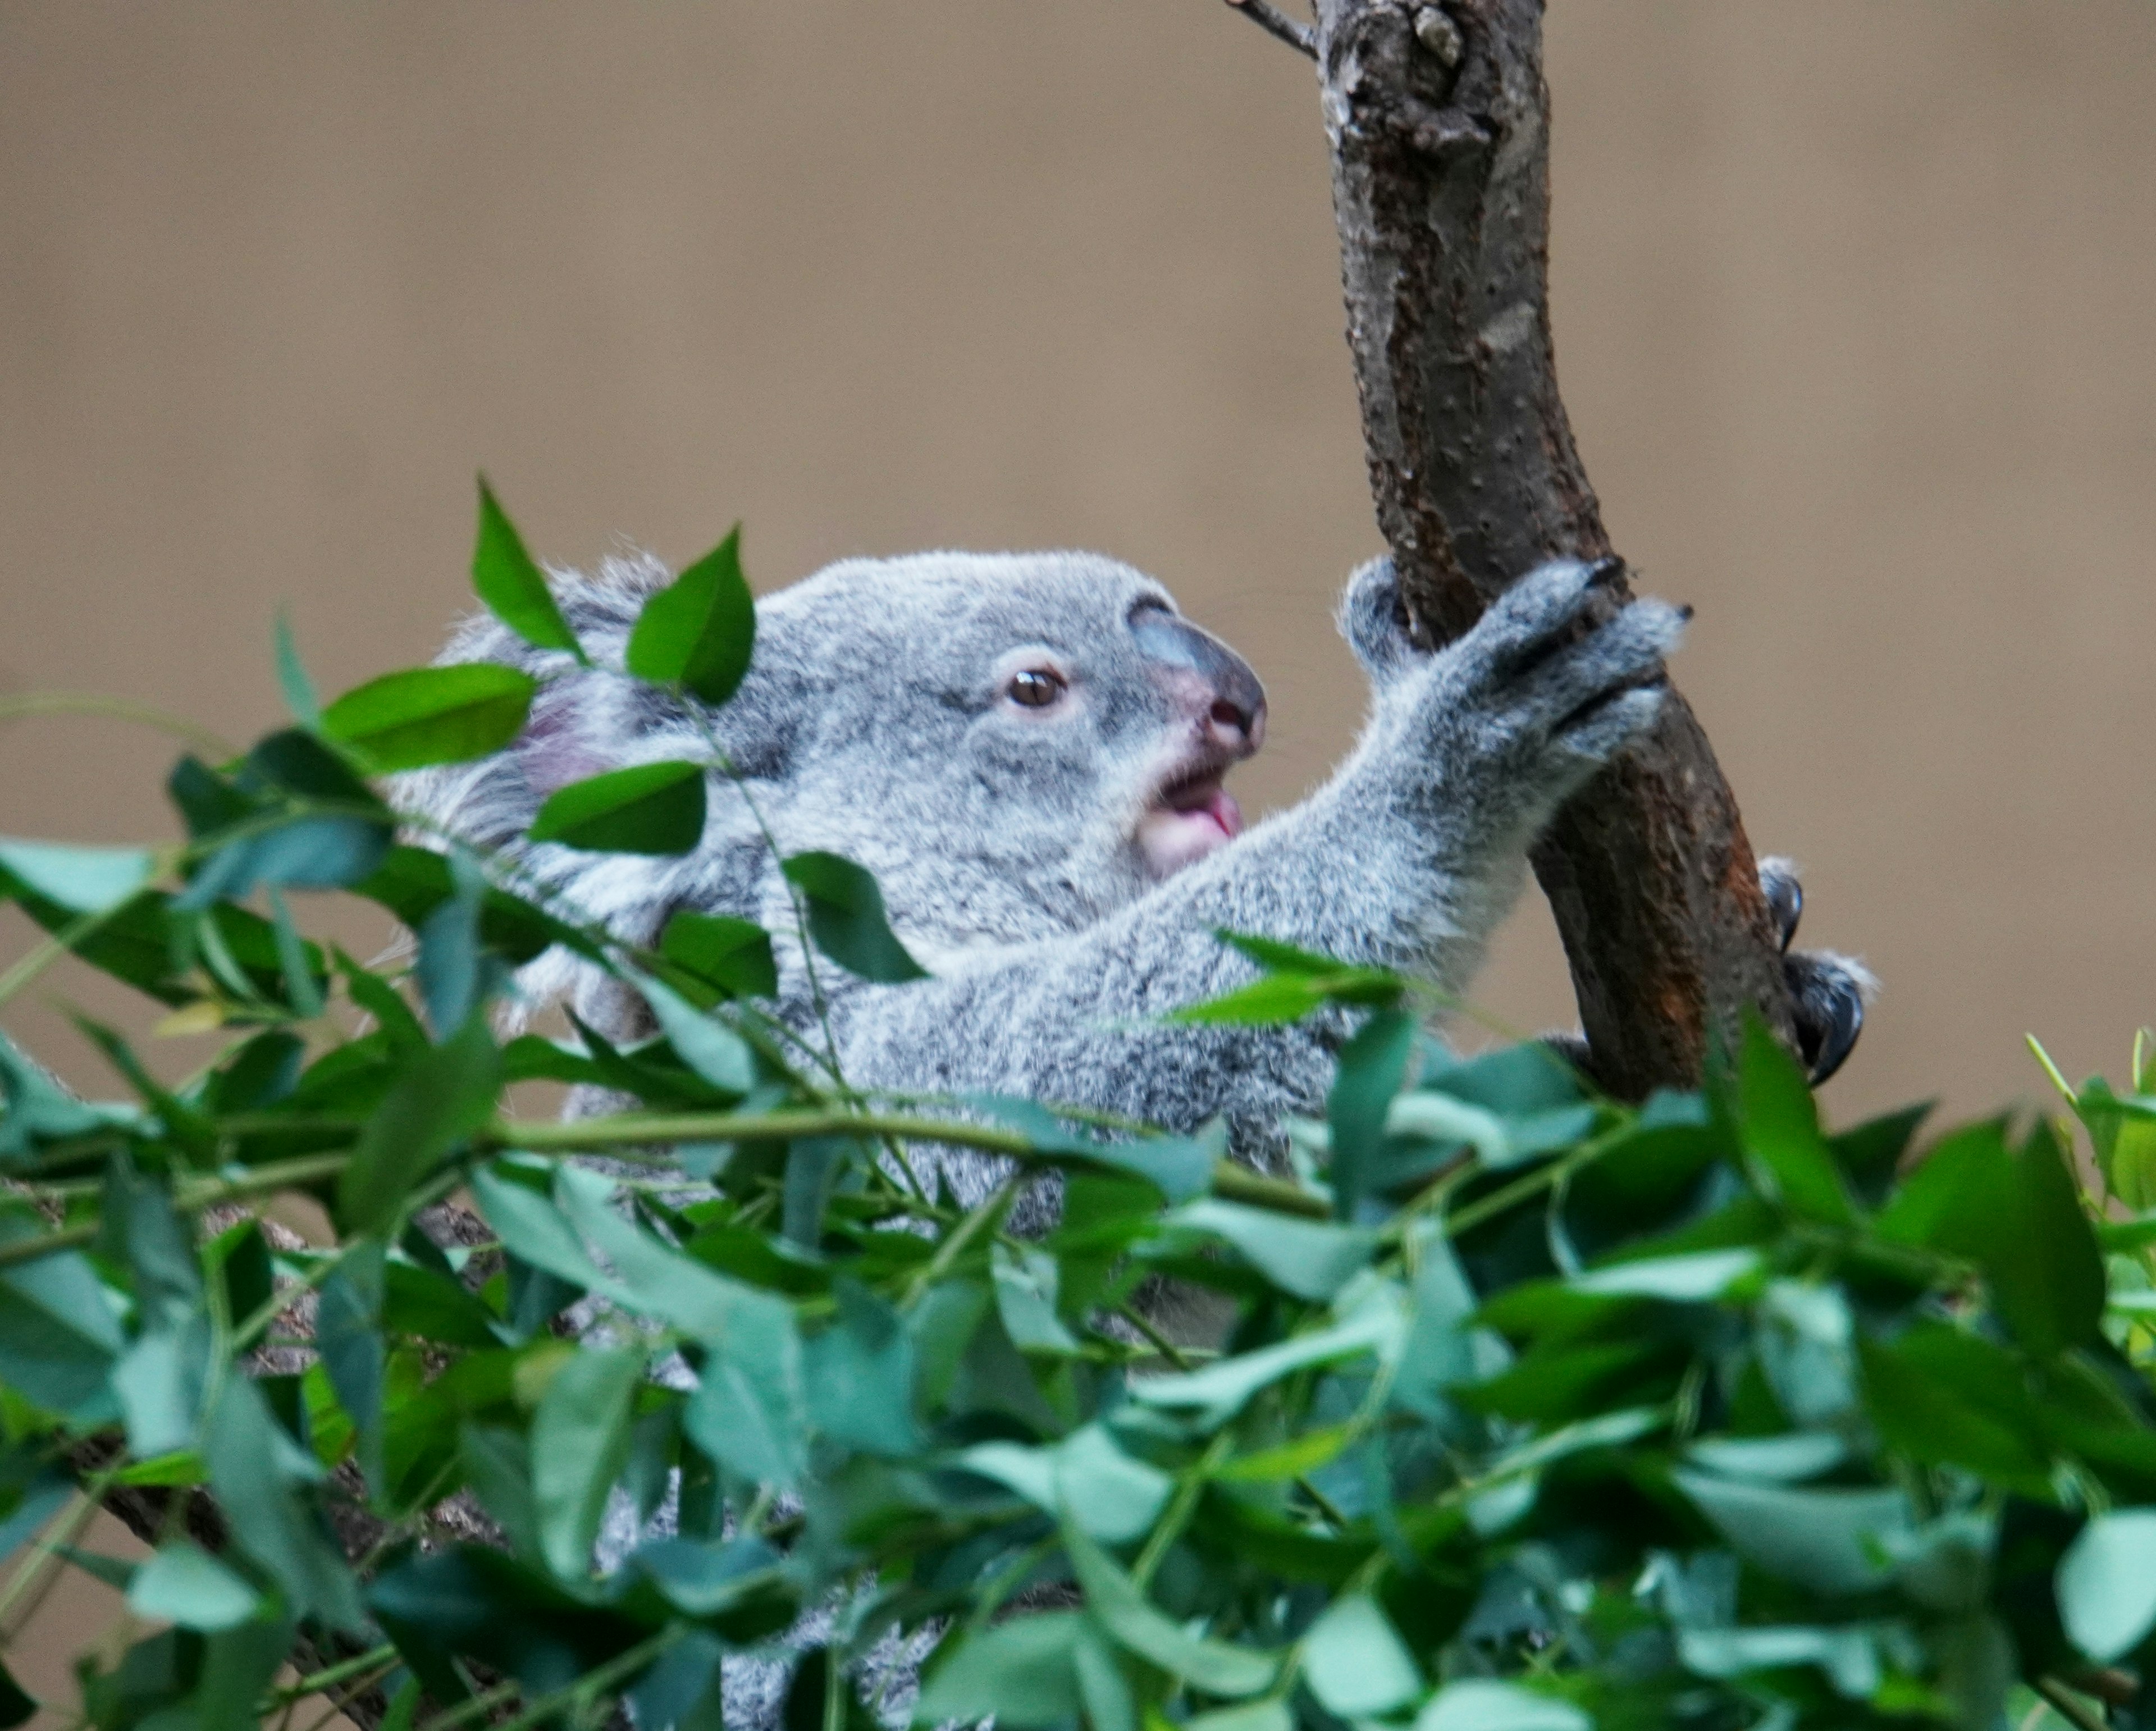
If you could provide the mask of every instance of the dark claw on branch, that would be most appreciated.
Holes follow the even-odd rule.
[[[1800,1052],[1815,1087],[1825,1082],[1838,1071],[1858,1040],[1865,1020],[1864,976],[1837,958],[1820,953],[1796,953],[1784,958],[1785,973],[1795,1005],[1794,1020]]]
[[[1759,861],[1758,873],[1761,887],[1774,919],[1781,949],[1787,953],[1804,912],[1804,895],[1800,881],[1792,864],[1787,860],[1772,857]]]

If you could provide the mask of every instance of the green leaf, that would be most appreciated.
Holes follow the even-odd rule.
[[[598,1268],[567,1218],[552,1204],[513,1179],[505,1166],[501,1171],[484,1168],[474,1172],[470,1183],[484,1215],[509,1253],[525,1264],[618,1303],[634,1307],[638,1302],[625,1286]]]
[[[671,855],[692,851],[702,837],[706,817],[706,771],[697,763],[672,760],[632,766],[569,783],[556,791],[544,802],[528,831],[530,839],[591,851]]]
[[[644,1355],[634,1351],[606,1351],[587,1347],[578,1349],[550,1381],[532,1420],[531,1450],[534,1496],[542,1554],[551,1570],[567,1580],[587,1575],[609,1491],[628,1461],[631,1403],[644,1376]]]
[[[1073,1660],[1084,1623],[1081,1612],[1065,1610],[1021,1616],[968,1636],[926,1677],[914,1713],[915,1724],[967,1723],[988,1718],[1026,1731],[1052,1731],[1078,1722],[1081,1703]]]
[[[0,837],[0,866],[33,891],[78,914],[103,912],[128,900],[149,882],[155,868],[154,857],[147,849],[80,846]]]
[[[2091,1519],[2061,1557],[2056,1574],[2056,1594],[2061,1621],[2076,1646],[2094,1663],[2107,1664],[2133,1650],[2156,1625],[2156,1508],[2117,1509]]]
[[[1400,1088],[1414,1044],[1416,1024],[1411,1013],[1389,1009],[1375,1012],[1340,1051],[1335,1081],[1328,1095],[1327,1114],[1333,1154],[1328,1173],[1335,1190],[1336,1210],[1342,1220],[1352,1220],[1368,1186],[1382,1148],[1389,1109]]]
[[[1720,1478],[1686,1468],[1672,1472],[1671,1479],[1697,1505],[1738,1554],[1763,1570],[1810,1591],[1830,1595],[1859,1592],[1876,1585],[1889,1573],[1886,1549],[1908,1533],[1913,1524],[1907,1497],[1898,1488],[1805,1489]]]
[[[726,1276],[660,1243],[656,1237],[636,1227],[608,1204],[615,1183],[603,1174],[565,1166],[555,1174],[555,1194],[563,1215],[619,1272],[620,1283],[607,1282],[615,1292],[624,1288],[633,1305],[701,1339],[718,1343],[746,1334],[771,1335],[793,1330],[794,1312],[784,1299]]]
[[[1273,1698],[1200,1713],[1184,1722],[1185,1731],[1296,1731],[1296,1719],[1287,1703]]]
[[[1830,1431],[1799,1431],[1764,1437],[1710,1437],[1694,1443],[1686,1451],[1686,1459],[1713,1473],[1725,1477],[1794,1482],[1816,1477],[1841,1464],[1849,1456],[1849,1445],[1844,1438]]]
[[[753,1056],[746,1041],[714,1016],[699,1010],[659,980],[639,976],[634,982],[652,1009],[674,1052],[696,1075],[720,1093],[737,1097],[747,1095],[756,1084]]]
[[[732,997],[774,997],[778,991],[776,966],[768,932],[750,922],[727,917],[699,914],[684,910],[675,914],[668,922],[659,948],[664,958]]]
[[[1171,1205],[1202,1195],[1211,1185],[1216,1167],[1227,1154],[1228,1134],[1224,1119],[1213,1119],[1190,1137],[1146,1137],[1131,1140],[1104,1141],[1070,1131],[1050,1111],[1034,1102],[998,1095],[970,1093],[958,1097],[965,1103],[1024,1133],[1040,1153],[1070,1156],[1147,1179]]]
[[[1281,1025],[1297,1021],[1328,1001],[1320,979],[1303,974],[1281,973],[1270,974],[1220,997],[1178,1009],[1164,1019],[1171,1022],[1206,1025]]]
[[[1701,1676],[1719,1678],[1808,1664],[1821,1667],[1844,1696],[1857,1700],[1871,1698],[1881,1684],[1881,1667],[1876,1644],[1870,1631],[1861,1628],[1777,1626],[1684,1630],[1680,1634],[1680,1653],[1686,1668]]]
[[[803,1342],[805,1393],[811,1421],[828,1436],[859,1450],[896,1459],[922,1446],[914,1409],[915,1357],[913,1343],[896,1311],[854,1281],[835,1282],[839,1312],[835,1324]]]
[[[260,1595],[242,1576],[185,1538],[167,1542],[136,1570],[126,1593],[128,1605],[137,1615],[198,1631],[214,1631],[234,1627],[253,1618],[260,1606]]]
[[[1745,1018],[1738,1081],[1743,1142],[1769,1194],[1804,1218],[1844,1225],[1855,1220],[1855,1210],[1819,1125],[1815,1103],[1800,1065],[1748,1008]]]
[[[783,875],[804,895],[809,932],[818,948],[850,972],[879,984],[901,984],[929,977],[889,927],[881,893],[870,872],[837,854],[817,851],[793,855],[783,861]]]
[[[1414,1731],[1593,1731],[1593,1720],[1573,1703],[1516,1684],[1496,1680],[1469,1679],[1446,1684],[1422,1710],[1414,1722]]]
[[[2010,1487],[2041,1497],[2051,1477],[2050,1451],[2045,1442],[2042,1415],[2028,1391],[2025,1371],[2011,1353],[1975,1335],[1942,1323],[1918,1322],[1892,1343],[1858,1342],[1868,1414],[1884,1445],[1924,1463],[1964,1466]]]
[[[511,744],[523,727],[538,686],[528,675],[493,663],[476,662],[403,670],[379,677],[342,695],[322,712],[321,725],[326,734],[355,750],[377,772],[388,773],[484,758]]]
[[[113,1310],[88,1260],[77,1252],[60,1252],[0,1269],[0,1382],[51,1411],[70,1412],[102,1401],[108,1370],[124,1343]],[[39,1235],[38,1229],[18,1215],[0,1215],[0,1243],[15,1243]]]
[[[1302,1366],[1333,1361],[1368,1351],[1389,1352],[1397,1347],[1404,1333],[1404,1323],[1396,1312],[1373,1304],[1334,1327],[1220,1359],[1194,1371],[1146,1377],[1131,1383],[1128,1397],[1139,1403],[1174,1409],[1194,1409],[1199,1422],[1209,1427],[1225,1421],[1260,1390]]]
[[[1075,1354],[1082,1349],[1056,1313],[1060,1268],[1055,1256],[1034,1246],[1019,1248],[998,1242],[991,1249],[991,1273],[998,1312],[1011,1342],[1022,1351]]]
[[[336,1269],[320,1286],[315,1341],[324,1369],[357,1433],[359,1464],[368,1484],[377,1496],[384,1495],[382,1415],[386,1352],[381,1333],[384,1266],[383,1248],[378,1241],[362,1241],[347,1251]]]
[[[1315,1696],[1329,1712],[1346,1718],[1360,1718],[1390,1712],[1420,1697],[1423,1684],[1412,1658],[1378,1603],[1366,1595],[1356,1595],[1335,1600],[1302,1636],[1302,1677]]]
[[[1647,1297],[1679,1302],[1705,1302],[1720,1297],[1730,1285],[1758,1271],[1763,1261],[1758,1251],[1734,1249],[1638,1260],[1599,1268],[1574,1277],[1568,1284],[1572,1290],[1609,1297]]]
[[[1306,1220],[1208,1197],[1186,1205],[1166,1218],[1168,1226],[1204,1232],[1231,1245],[1275,1285],[1302,1298],[1328,1300],[1368,1263],[1378,1241],[1376,1232]]]
[[[538,649],[567,651],[585,665],[589,664],[575,635],[561,614],[545,577],[528,553],[518,532],[500,506],[483,475],[479,481],[480,501],[478,531],[471,570],[475,590],[490,611],[519,636]]]
[[[1174,1483],[1163,1472],[1120,1449],[1104,1426],[1096,1422],[1083,1426],[1053,1446],[1034,1448],[1005,1441],[977,1443],[956,1457],[966,1469],[1003,1484],[1045,1513],[1055,1516],[1065,1513],[1090,1536],[1108,1544],[1132,1542],[1147,1533],[1173,1490]]]
[[[1090,1612],[1121,1646],[1208,1693],[1235,1699],[1255,1694],[1269,1687],[1279,1672],[1278,1655],[1196,1635],[1148,1602],[1137,1585],[1073,1522],[1066,1518],[1062,1530],[1065,1546]]]
[[[808,1466],[806,1405],[800,1341],[790,1321],[783,1331],[736,1330],[708,1351],[696,1392],[681,1412],[682,1428],[699,1448],[751,1482],[791,1487]]]
[[[36,1713],[39,1705],[38,1701],[23,1691],[3,1663],[0,1663],[0,1731],[10,1731],[29,1720]]]
[[[408,1052],[380,1105],[361,1131],[351,1163],[341,1177],[338,1196],[339,1214],[349,1230],[372,1233],[387,1225],[404,1205],[410,1191],[450,1149],[486,1124],[493,1114],[501,1085],[501,1060],[483,1016],[478,1014],[443,1044]]]
[[[4,1563],[68,1503],[74,1492],[72,1482],[49,1468],[23,1487],[18,1499],[3,1519],[0,1518],[0,1563]]]
[[[2020,1345],[2038,1356],[2050,1356],[2071,1346],[2095,1344],[2098,1339],[2106,1284],[2100,1248],[2079,1200],[2077,1186],[2046,1121],[2038,1120],[2019,1155],[2009,1152],[1999,1122],[1969,1127],[1938,1144],[1879,1218],[1878,1230],[1889,1240],[1919,1244],[1976,1261],[1987,1277],[1998,1313]]]
[[[675,582],[648,598],[628,640],[624,665],[630,674],[660,685],[679,686],[711,707],[725,704],[733,695],[750,665],[756,622],[754,603],[739,562],[740,526],[737,523],[717,548],[682,572]]]
[[[289,614],[281,607],[275,617],[273,642],[275,667],[280,692],[291,715],[304,728],[315,729],[321,724],[321,708],[316,691],[300,656]]]
[[[363,1621],[354,1584],[343,1557],[301,1491],[320,1475],[320,1467],[276,1425],[258,1383],[244,1375],[227,1377],[205,1425],[203,1456],[237,1548],[264,1566],[288,1596],[291,1612],[316,1615],[339,1628],[357,1631]]]

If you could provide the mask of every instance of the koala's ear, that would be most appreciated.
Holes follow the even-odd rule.
[[[549,795],[571,783],[628,765],[673,758],[706,759],[710,742],[681,699],[620,672],[627,640],[645,601],[671,579],[656,560],[608,559],[595,575],[555,574],[551,581],[557,604],[593,664],[586,668],[565,654],[536,650],[487,616],[467,622],[439,658],[443,662],[495,661],[527,672],[542,682],[524,729],[509,748],[477,763],[448,766],[398,778],[392,794],[396,804],[474,844],[493,849],[515,845]],[[732,702],[710,719],[732,763],[744,776],[768,780],[784,777],[800,707],[786,701],[788,657],[778,645],[770,655],[760,642],[756,665]]]

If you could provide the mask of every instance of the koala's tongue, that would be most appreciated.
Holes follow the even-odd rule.
[[[1241,833],[1243,821],[1238,801],[1216,781],[1199,783],[1171,794],[1167,802],[1148,813],[1142,822],[1138,838],[1143,855],[1156,876],[1164,878],[1213,852]]]

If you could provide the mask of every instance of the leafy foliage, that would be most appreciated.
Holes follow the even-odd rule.
[[[286,634],[280,660],[302,721],[237,761],[174,772],[184,840],[141,851],[0,842],[0,888],[52,936],[5,989],[69,951],[229,1041],[198,1075],[166,1086],[116,1033],[92,1027],[127,1097],[84,1102],[0,1039],[0,1604],[64,1563],[112,1579],[154,1631],[83,1657],[81,1712],[103,1731],[244,1725],[316,1691],[400,1728],[594,1718],[624,1697],[644,1726],[717,1727],[725,1657],[782,1651],[804,1615],[824,1630],[797,1670],[788,1724],[994,1719],[1013,1728],[1491,1731],[2002,1723],[2008,1709],[2129,1727],[2156,1721],[2140,1680],[2156,1638],[2156,1078],[2138,1050],[2129,1091],[2066,1089],[2102,1180],[2084,1194],[2054,1125],[1979,1122],[1917,1149],[1918,1112],[1830,1133],[1792,1060],[1758,1030],[1704,1094],[1612,1103],[1535,1044],[1459,1060],[1423,1032],[1406,983],[1242,936],[1260,979],[1189,1020],[1280,1021],[1336,1003],[1358,1013],[1323,1120],[1291,1124],[1292,1170],[1266,1177],[1224,1160],[1220,1138],[1106,1135],[1052,1103],[980,1100],[963,1117],[850,1092],[808,1034],[775,1021],[773,935],[739,920],[680,915],[651,951],[623,944],[457,837],[404,846],[366,774],[499,747],[532,696],[396,673],[317,711]],[[582,848],[680,851],[729,788],[719,759],[618,770],[557,794],[543,835]],[[732,540],[646,609],[630,671],[716,704],[738,685],[751,633]],[[520,965],[559,943],[644,997],[658,1033],[639,1044],[496,1037],[493,1016]],[[839,970],[888,984],[920,976],[858,865],[819,854],[786,861],[808,942]],[[410,962],[367,968],[300,933],[286,891],[337,889],[385,907],[418,935]],[[532,640],[572,648],[514,529],[484,497],[480,593]],[[87,1508],[117,1496],[162,1513],[139,1565],[74,1549]],[[634,1107],[566,1123],[515,1116],[504,1091],[531,1078],[603,1085]],[[1010,1177],[978,1206],[956,1206],[924,1157],[938,1143],[1005,1156]],[[855,1700],[859,1661],[896,1638],[925,1656],[921,1692]],[[1162,1281],[1212,1295],[1218,1338],[1170,1341],[1151,1319]],[[1019,1192],[1054,1175],[1061,1224],[1037,1242],[1006,1230]],[[310,1197],[332,1229],[315,1243],[265,1223],[269,1202]],[[0,1728],[33,1707],[0,1670]]]

